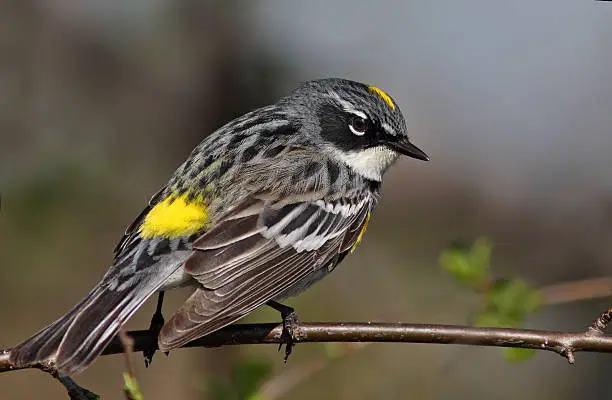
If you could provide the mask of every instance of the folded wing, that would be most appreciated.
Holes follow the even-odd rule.
[[[280,204],[256,198],[251,198],[229,213],[218,223],[194,242],[194,251],[185,264],[185,268],[201,285],[161,330],[159,341],[160,349],[165,351],[181,346],[190,341],[219,329],[237,320],[272,299],[281,297],[326,268],[333,268],[341,256],[353,247],[366,221],[371,205],[368,198],[358,200],[342,199],[331,202],[318,200],[286,204]]]

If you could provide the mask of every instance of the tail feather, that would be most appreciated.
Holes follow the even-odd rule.
[[[126,322],[154,292],[144,293],[133,289],[130,293],[107,291],[105,300],[91,304],[74,318],[68,330],[60,344],[56,360],[56,366],[63,375],[72,375],[80,372],[93,362],[102,352]]]
[[[54,360],[58,348],[72,322],[82,306],[87,302],[93,293],[91,293],[76,305],[67,313],[56,321],[46,327],[35,334],[24,342],[12,348],[10,354],[10,359],[13,364],[19,367],[26,366],[36,362]]]
[[[122,291],[114,291],[103,287],[99,287],[93,291],[70,311],[58,320],[11,350],[10,360],[17,366],[25,366],[33,363],[45,361],[53,361],[60,375],[74,375],[85,369],[105,348],[119,330],[146,300],[156,291],[154,287],[144,292],[136,286]]]
[[[25,366],[44,361],[53,361],[60,375],[72,375],[80,372],[90,365],[96,357],[100,355],[119,330],[150,296],[163,286],[168,278],[180,268],[190,251],[180,251],[152,256],[158,245],[164,247],[164,239],[152,239],[131,247],[128,253],[116,259],[116,263],[111,267],[101,282],[83,299],[65,315],[27,340],[11,349],[10,360],[16,366]]]

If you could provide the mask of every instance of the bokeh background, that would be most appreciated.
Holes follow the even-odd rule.
[[[438,265],[438,254],[452,242],[487,236],[495,243],[493,270],[498,277],[521,277],[534,286],[612,275],[612,3],[587,0],[441,1],[227,1],[13,0],[0,4],[0,175],[2,202],[0,225],[0,348],[15,344],[60,315],[82,297],[105,272],[122,231],[149,198],[201,139],[225,122],[257,106],[267,104],[303,80],[335,75],[374,84],[390,92],[401,106],[414,142],[431,154],[431,163],[401,160],[387,176],[383,199],[362,245],[334,274],[292,302],[306,321],[393,321],[465,324],[479,307],[480,296],[458,286]],[[158,355],[147,371],[137,359],[137,374],[146,399],[205,399],[207,379],[231,380],[233,367],[253,357],[271,363],[274,375],[302,377],[278,398],[413,399],[598,399],[608,397],[612,356],[580,353],[573,368],[554,354],[539,354],[527,363],[507,363],[498,349],[430,345],[376,344],[349,351],[329,362],[324,346],[300,344],[286,366],[273,346],[178,350],[167,358]],[[581,329],[611,303],[606,298],[545,307],[526,321],[530,328]],[[65,389],[37,370],[0,374],[1,399],[66,399]],[[103,357],[77,379],[80,384],[111,399],[121,397],[123,357]],[[146,328],[154,304],[147,304],[129,327]],[[251,321],[278,320],[276,314],[263,309],[251,317]],[[165,304],[166,313],[177,306],[186,293],[176,293]]]

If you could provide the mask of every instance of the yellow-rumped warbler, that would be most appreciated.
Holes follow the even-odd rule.
[[[258,109],[228,123],[203,140],[128,228],[115,250],[114,263],[100,282],[71,310],[61,318],[11,350],[10,359],[16,366],[45,361],[53,361],[61,375],[70,375],[82,371],[100,354],[118,331],[151,295],[177,286],[190,285],[196,290],[159,332],[158,346],[163,351],[168,351],[232,323],[266,303],[281,306],[274,301],[299,293],[331,271],[359,242],[378,198],[383,174],[401,154],[427,161],[427,155],[409,141],[402,113],[391,97],[378,88],[343,79],[323,79],[305,83],[275,104]]]

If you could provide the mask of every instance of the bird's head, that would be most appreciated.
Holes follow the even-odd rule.
[[[397,158],[402,155],[426,161],[430,158],[409,140],[404,118],[395,101],[386,93],[377,87],[343,79],[331,78],[306,82],[281,101],[300,105],[316,115],[309,131],[318,133],[333,157],[342,162],[367,179],[380,181],[384,173]]]

